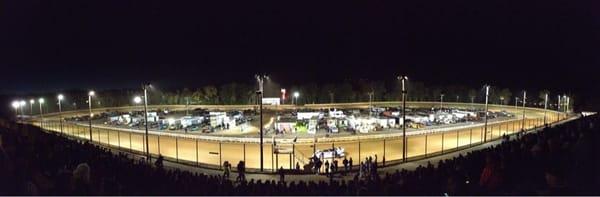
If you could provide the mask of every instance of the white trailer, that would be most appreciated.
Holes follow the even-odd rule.
[[[314,117],[317,117],[319,119],[323,118],[323,113],[319,112],[298,112],[297,115],[297,119],[300,120],[305,120],[310,119]]]
[[[183,128],[186,128],[193,125],[198,125],[202,122],[202,118],[200,117],[185,116],[181,118],[181,121],[180,121]]]

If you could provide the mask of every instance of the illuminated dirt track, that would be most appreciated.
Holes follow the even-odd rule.
[[[152,131],[149,136],[148,144],[150,153],[154,156],[160,154],[168,159],[180,162],[207,167],[218,168],[224,161],[228,161],[234,165],[243,160],[248,168],[260,169],[260,149],[257,137],[232,137],[164,133]],[[273,139],[265,137],[263,150],[264,154],[264,168],[269,171],[276,167],[295,168],[296,162],[302,166],[307,163],[315,148],[320,150],[335,147],[344,147],[348,158],[352,157],[356,166],[366,157],[376,155],[380,163],[384,159],[389,163],[396,163],[402,160],[403,139],[401,131],[390,133],[363,135],[354,135],[341,137],[317,138],[310,137],[299,138],[295,144],[289,139],[277,139],[276,143],[279,148],[292,151],[285,154],[273,154]],[[483,122],[458,126],[433,129],[427,128],[409,132],[407,136],[407,159],[412,160],[468,147],[482,143],[484,136],[484,129]],[[497,139],[503,135],[510,134],[520,131],[523,126],[525,130],[543,126],[545,113],[547,123],[552,123],[565,118],[565,114],[554,111],[540,109],[509,106],[490,105],[490,111],[497,111],[503,110],[515,114],[515,118],[499,121],[490,121],[488,125],[486,140]],[[122,150],[141,153],[145,152],[144,134],[142,130],[136,130],[112,128],[95,124],[92,130],[92,141]],[[57,113],[45,115],[43,127],[51,131],[83,139],[89,139],[90,135],[89,127],[85,124],[76,124],[68,122],[63,122],[61,131]],[[361,103],[333,104],[307,105],[302,107],[316,109],[333,107],[338,108],[366,108],[369,104]],[[445,103],[445,107],[463,108],[482,107],[482,104],[458,103]],[[439,106],[438,102],[406,102],[411,107],[426,107]],[[76,112],[63,112],[62,117],[86,114],[86,110]],[[127,110],[131,107],[95,109],[95,113],[108,110]],[[382,102],[374,104],[380,106],[397,106],[399,102]],[[229,109],[247,109],[255,106],[224,106]],[[280,106],[269,110],[290,109],[294,106]],[[40,126],[39,118],[31,124]],[[170,106],[170,109],[180,109],[181,106]],[[521,118],[525,111],[525,121]],[[150,108],[157,108],[165,106],[154,106]],[[224,109],[222,105],[217,109]]]

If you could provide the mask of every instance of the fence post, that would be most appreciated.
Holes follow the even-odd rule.
[[[430,134],[426,133],[425,136],[425,157],[427,157],[428,153],[427,154],[428,146],[428,135]]]
[[[117,130],[118,138],[118,145],[120,151],[121,149],[121,147],[120,138],[121,140],[120,136],[120,132],[121,131]]]
[[[334,151],[334,158],[333,156],[330,163],[333,164],[334,159],[335,160],[337,153],[335,151],[335,146],[333,141],[332,144],[332,148]]]
[[[469,146],[470,148],[472,145],[472,128],[470,128],[470,133]]]
[[[243,143],[243,160],[245,163],[246,159],[246,145],[247,144]]]
[[[484,143],[483,140],[484,134],[483,130],[484,132],[484,127],[481,127],[480,134],[481,132],[480,139],[480,143],[483,144]]]
[[[107,141],[109,148],[111,146],[110,141],[110,130],[107,130]]]
[[[160,136],[162,135],[157,135],[157,149],[159,156],[161,154],[160,149]]]
[[[176,161],[179,162],[178,155],[178,148],[179,150],[178,143],[178,137],[175,137],[176,147]]]
[[[129,147],[130,151],[132,151],[132,147],[131,136],[131,132],[127,132],[129,133],[129,143],[130,147],[129,145],[130,149]]]
[[[443,155],[444,151],[444,132],[442,132],[442,141],[441,139],[442,143],[442,148],[441,152]]]
[[[358,151],[359,149],[358,153],[359,157],[358,160],[359,158],[358,163],[359,165],[361,160],[362,162],[361,157],[361,143],[359,138],[358,145]]]
[[[383,142],[383,157],[382,161],[383,161],[382,163],[384,167],[385,165],[386,151],[386,140],[384,137]]]
[[[198,156],[199,158],[198,151],[198,139],[196,138],[195,140],[196,144],[195,142],[196,148],[195,147],[196,157],[196,165],[199,166],[199,160]]]
[[[456,145],[456,149],[458,149],[459,145],[459,135],[460,133],[458,129],[457,131],[456,134],[457,132]]]
[[[221,170],[223,166],[222,165],[222,144],[223,143],[219,142],[219,165]]]

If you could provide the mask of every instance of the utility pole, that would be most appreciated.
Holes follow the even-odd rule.
[[[547,111],[548,95],[548,93],[545,94],[544,109],[544,125],[548,124],[547,123],[547,116],[546,118]]]
[[[264,128],[263,123],[263,100],[262,102],[264,95],[264,79],[268,79],[268,76],[264,75],[255,75],[256,80],[257,78],[258,86],[258,91],[256,92],[258,97],[259,102],[260,118],[260,171],[263,172],[264,170],[264,165],[263,144]]]
[[[371,116],[372,110],[373,112],[372,100],[374,93],[375,92],[370,92],[368,93],[369,97],[369,111],[370,109],[369,113]]]
[[[489,94],[489,90],[490,86],[489,85],[485,85],[486,92],[485,93],[485,114],[484,133],[484,142],[488,141],[487,140],[487,133],[488,115],[488,108]]]
[[[406,97],[407,91],[405,85],[406,80],[408,80],[408,77],[406,76],[399,76],[398,78],[401,80],[402,84],[402,98],[403,102],[402,113],[402,118],[403,124],[402,122],[403,140],[403,162],[406,162],[407,152],[407,144],[406,127],[406,123],[405,119],[406,115]]]
[[[522,131],[524,131],[525,123],[525,113],[526,109],[525,111],[526,103],[526,91],[523,91],[523,116],[522,127]]]
[[[92,96],[96,95],[94,91],[90,91],[88,94],[88,98],[89,114],[89,134],[90,138],[89,139],[91,143],[93,141],[92,132],[92,116],[93,118],[92,110]]]
[[[329,93],[330,97],[330,103],[334,103],[334,94],[331,90]]]
[[[186,97],[186,116],[190,115],[189,114],[189,97]]]
[[[146,151],[146,157],[149,163],[151,160],[151,158],[149,150],[149,143],[148,124],[148,119],[147,102],[147,87],[151,84],[142,84],[142,86],[144,93],[144,110],[145,128],[145,135],[146,141],[145,139]]]
[[[444,110],[443,109],[443,102],[444,94],[441,94],[440,97],[440,111]]]
[[[62,114],[61,101],[63,100],[64,96],[61,94],[60,93],[57,97],[58,99],[59,115],[60,129],[62,135],[63,133],[63,123]]]

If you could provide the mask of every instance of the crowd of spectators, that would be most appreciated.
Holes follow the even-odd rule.
[[[548,127],[538,132],[524,134],[511,141],[507,136],[499,145],[475,151],[450,159],[440,161],[435,165],[431,163],[413,170],[399,170],[389,173],[377,173],[377,162],[365,161],[354,172],[353,179],[329,179],[329,181],[289,181],[259,180],[240,178],[236,180],[226,179],[219,175],[209,175],[179,170],[169,170],[162,167],[162,162],[150,163],[127,154],[111,152],[111,150],[81,141],[72,140],[50,133],[44,132],[35,127],[7,122],[0,122],[0,195],[412,195],[593,195],[600,195],[598,161],[599,156],[598,133],[599,120],[597,115],[583,118],[553,127]],[[237,169],[246,169],[238,163]]]

